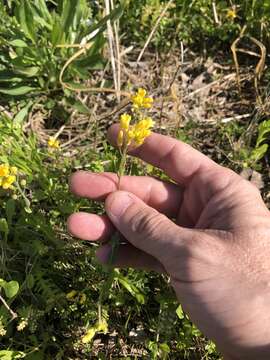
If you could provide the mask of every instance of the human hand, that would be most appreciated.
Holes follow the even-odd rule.
[[[118,177],[111,173],[96,174],[84,172],[75,173],[71,179],[71,190],[77,195],[105,202],[106,215],[100,216],[93,214],[79,213],[71,215],[68,222],[69,231],[78,238],[103,242],[96,255],[103,262],[109,259],[110,245],[106,243],[116,228],[125,237],[127,244],[120,245],[114,265],[118,267],[130,267],[151,269],[168,274],[177,296],[184,309],[206,336],[214,340],[226,359],[252,359],[261,360],[270,358],[270,215],[257,189],[251,184],[232,171],[220,166],[188,145],[168,137],[156,134],[152,134],[143,145],[132,151],[131,155],[136,156],[161,169],[175,182],[165,182],[149,177],[124,176],[121,180],[121,191],[117,191]],[[118,130],[117,124],[109,129],[109,139],[114,145]]]

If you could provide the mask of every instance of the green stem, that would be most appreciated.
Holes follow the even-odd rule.
[[[127,156],[127,148],[128,147],[124,148],[123,152],[121,152],[121,158],[119,166],[117,176],[118,174],[118,184],[117,189],[120,190],[120,184],[121,178],[125,173],[126,162]]]
[[[113,265],[120,243],[120,236],[119,232],[115,232],[111,239],[110,244],[111,242],[111,251],[110,256],[107,263],[107,268],[108,276],[103,285],[100,292],[98,303],[98,321],[101,322],[102,320],[102,305],[105,299],[108,295],[110,289],[112,285],[114,280],[115,274],[113,267]],[[125,173],[126,162],[127,156],[127,146],[123,149],[123,153],[120,150],[121,158],[117,174],[118,176],[118,182],[117,189],[120,190],[120,186],[121,178]]]

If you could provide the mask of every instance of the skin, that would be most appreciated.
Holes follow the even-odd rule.
[[[105,202],[106,215],[100,216],[94,214],[78,213],[71,215],[68,221],[69,231],[75,236],[85,240],[102,242],[97,254],[98,259],[104,263],[109,259],[110,245],[106,243],[116,229],[123,235],[127,243],[120,246],[114,265],[118,267],[133,267],[165,272],[169,275],[177,297],[192,320],[206,336],[214,341],[226,360],[270,359],[270,216],[258,190],[250,183],[229,169],[220,166],[188,145],[168,137],[153,133],[142,145],[129,153],[163,170],[174,182],[165,182],[149,177],[124,176],[121,180],[121,190],[117,190],[118,177],[111,173],[96,174],[84,172],[73,173],[70,183],[71,191],[80,196]],[[109,129],[108,138],[114,146],[119,128],[115,124]]]

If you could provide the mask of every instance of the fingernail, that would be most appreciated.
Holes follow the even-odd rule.
[[[107,209],[114,217],[119,218],[123,215],[126,210],[134,201],[132,197],[127,193],[120,191],[118,191],[112,195],[108,203],[107,208]]]

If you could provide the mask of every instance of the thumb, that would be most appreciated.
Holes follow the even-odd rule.
[[[117,191],[110,194],[107,198],[105,204],[106,211],[110,219],[123,236],[134,246],[155,257],[163,263],[169,258],[184,245],[186,236],[189,236],[189,230],[179,227],[165,216],[147,205],[141,200],[134,195],[130,193],[122,191]]]

